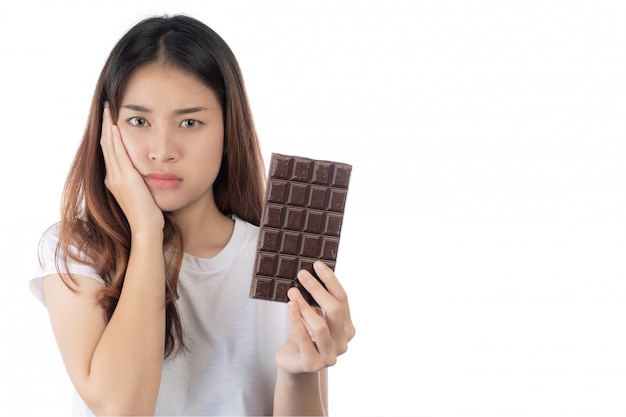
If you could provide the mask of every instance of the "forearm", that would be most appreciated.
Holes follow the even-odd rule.
[[[94,411],[109,414],[153,414],[160,383],[164,350],[165,326],[165,271],[161,237],[157,235],[134,237],[124,284],[116,309],[103,334],[94,353],[89,373],[90,389]]]
[[[293,416],[300,415],[310,415],[319,416],[326,415],[328,410],[327,401],[327,370],[325,369],[319,372],[295,374],[291,374],[278,368],[277,378],[274,396],[274,416],[289,415]]]

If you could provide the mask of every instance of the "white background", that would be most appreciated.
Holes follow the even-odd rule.
[[[1,299],[0,306],[0,415],[65,415],[69,414],[70,390],[43,307],[29,294],[27,283],[34,268],[39,235],[57,219],[62,184],[85,124],[91,96],[99,72],[114,42],[139,19],[154,13],[188,13],[202,20],[223,36],[240,60],[267,162],[271,151],[349,162],[353,168],[337,272],[349,293],[358,334],[331,372],[331,413],[336,415],[603,416],[626,415],[626,142],[626,2],[614,1],[284,1],[109,1],[91,2],[0,0],[0,181],[2,193],[0,228]]]

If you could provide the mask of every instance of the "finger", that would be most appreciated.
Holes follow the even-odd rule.
[[[103,113],[101,137],[100,142],[104,158],[106,171],[108,175],[119,172],[119,168],[115,156],[115,151],[113,147],[113,131],[112,133],[113,124],[110,107],[108,102],[105,102]]]
[[[311,295],[324,311],[325,315],[336,316],[340,314],[348,319],[350,318],[349,306],[347,300],[347,295],[339,283],[333,271],[321,261],[315,261],[314,266],[315,270],[322,283],[315,279],[312,274],[305,270],[298,271],[298,280]]]
[[[334,272],[327,265],[320,261],[316,261],[313,266],[316,272],[326,287],[326,290],[337,300],[341,307],[346,325],[346,332],[349,340],[354,336],[355,330],[352,321],[348,298],[347,294],[343,287],[337,278]]]
[[[320,307],[324,312],[331,307],[331,304],[336,302],[333,297],[329,292],[309,271],[303,269],[298,272],[297,277],[298,282],[310,293]]]
[[[346,295],[336,278],[333,271],[324,264],[318,261],[315,265],[316,271],[324,284],[329,283],[333,290],[333,295],[306,270],[301,270],[298,275],[298,279],[306,290],[310,292],[313,297],[321,307],[326,317],[326,321],[338,352],[343,354],[347,349],[347,342],[353,338],[355,331],[350,314],[350,309],[348,304]]]
[[[311,328],[307,323],[304,318],[303,314],[311,314],[308,310],[312,310],[320,317],[324,318],[325,316],[321,308],[316,306],[310,306],[304,298],[302,294],[298,288],[291,288],[287,294],[292,303],[298,306],[299,312],[302,317],[303,323],[310,338],[315,342],[315,337]],[[302,307],[299,306],[298,303],[302,303]]]
[[[343,287],[340,283],[333,271],[323,262],[318,260],[312,265],[315,271],[319,277],[326,287],[327,290],[333,297],[341,302],[347,302],[347,295]]]
[[[291,330],[297,342],[301,352],[305,357],[310,358],[320,357],[311,335],[305,324],[304,319],[302,316],[297,299],[302,297],[297,289],[294,289],[290,291],[290,296],[294,298],[288,304],[288,310],[292,328]]]
[[[133,169],[134,167],[127,152],[126,147],[122,139],[121,132],[117,125],[111,125],[111,131],[112,135],[111,140],[116,162],[119,169],[123,172],[128,169]]]
[[[108,163],[108,172],[113,175],[118,175],[120,179],[127,173],[135,168],[131,161],[122,138],[121,132],[118,126],[113,123],[112,114],[107,102],[106,103],[103,116],[103,153],[106,149],[105,162]]]
[[[314,342],[316,349],[324,362],[324,367],[336,364],[337,352],[326,319],[318,313],[316,309],[310,306],[298,289],[292,288],[288,293],[290,299],[297,307],[298,311],[307,333],[310,342]]]

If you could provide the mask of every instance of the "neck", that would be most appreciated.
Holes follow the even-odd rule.
[[[183,239],[183,248],[185,252],[191,255],[202,258],[211,258],[221,251],[229,241],[233,231],[234,225],[234,220],[220,212],[212,200],[206,204],[199,204],[171,213],[181,231]]]

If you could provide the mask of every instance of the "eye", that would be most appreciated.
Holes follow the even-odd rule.
[[[140,127],[144,127],[149,126],[149,124],[146,119],[145,119],[141,117],[132,117],[128,119],[128,122],[133,126]]]
[[[180,126],[184,128],[193,128],[198,126],[201,122],[197,120],[193,119],[186,119],[181,122]]]

